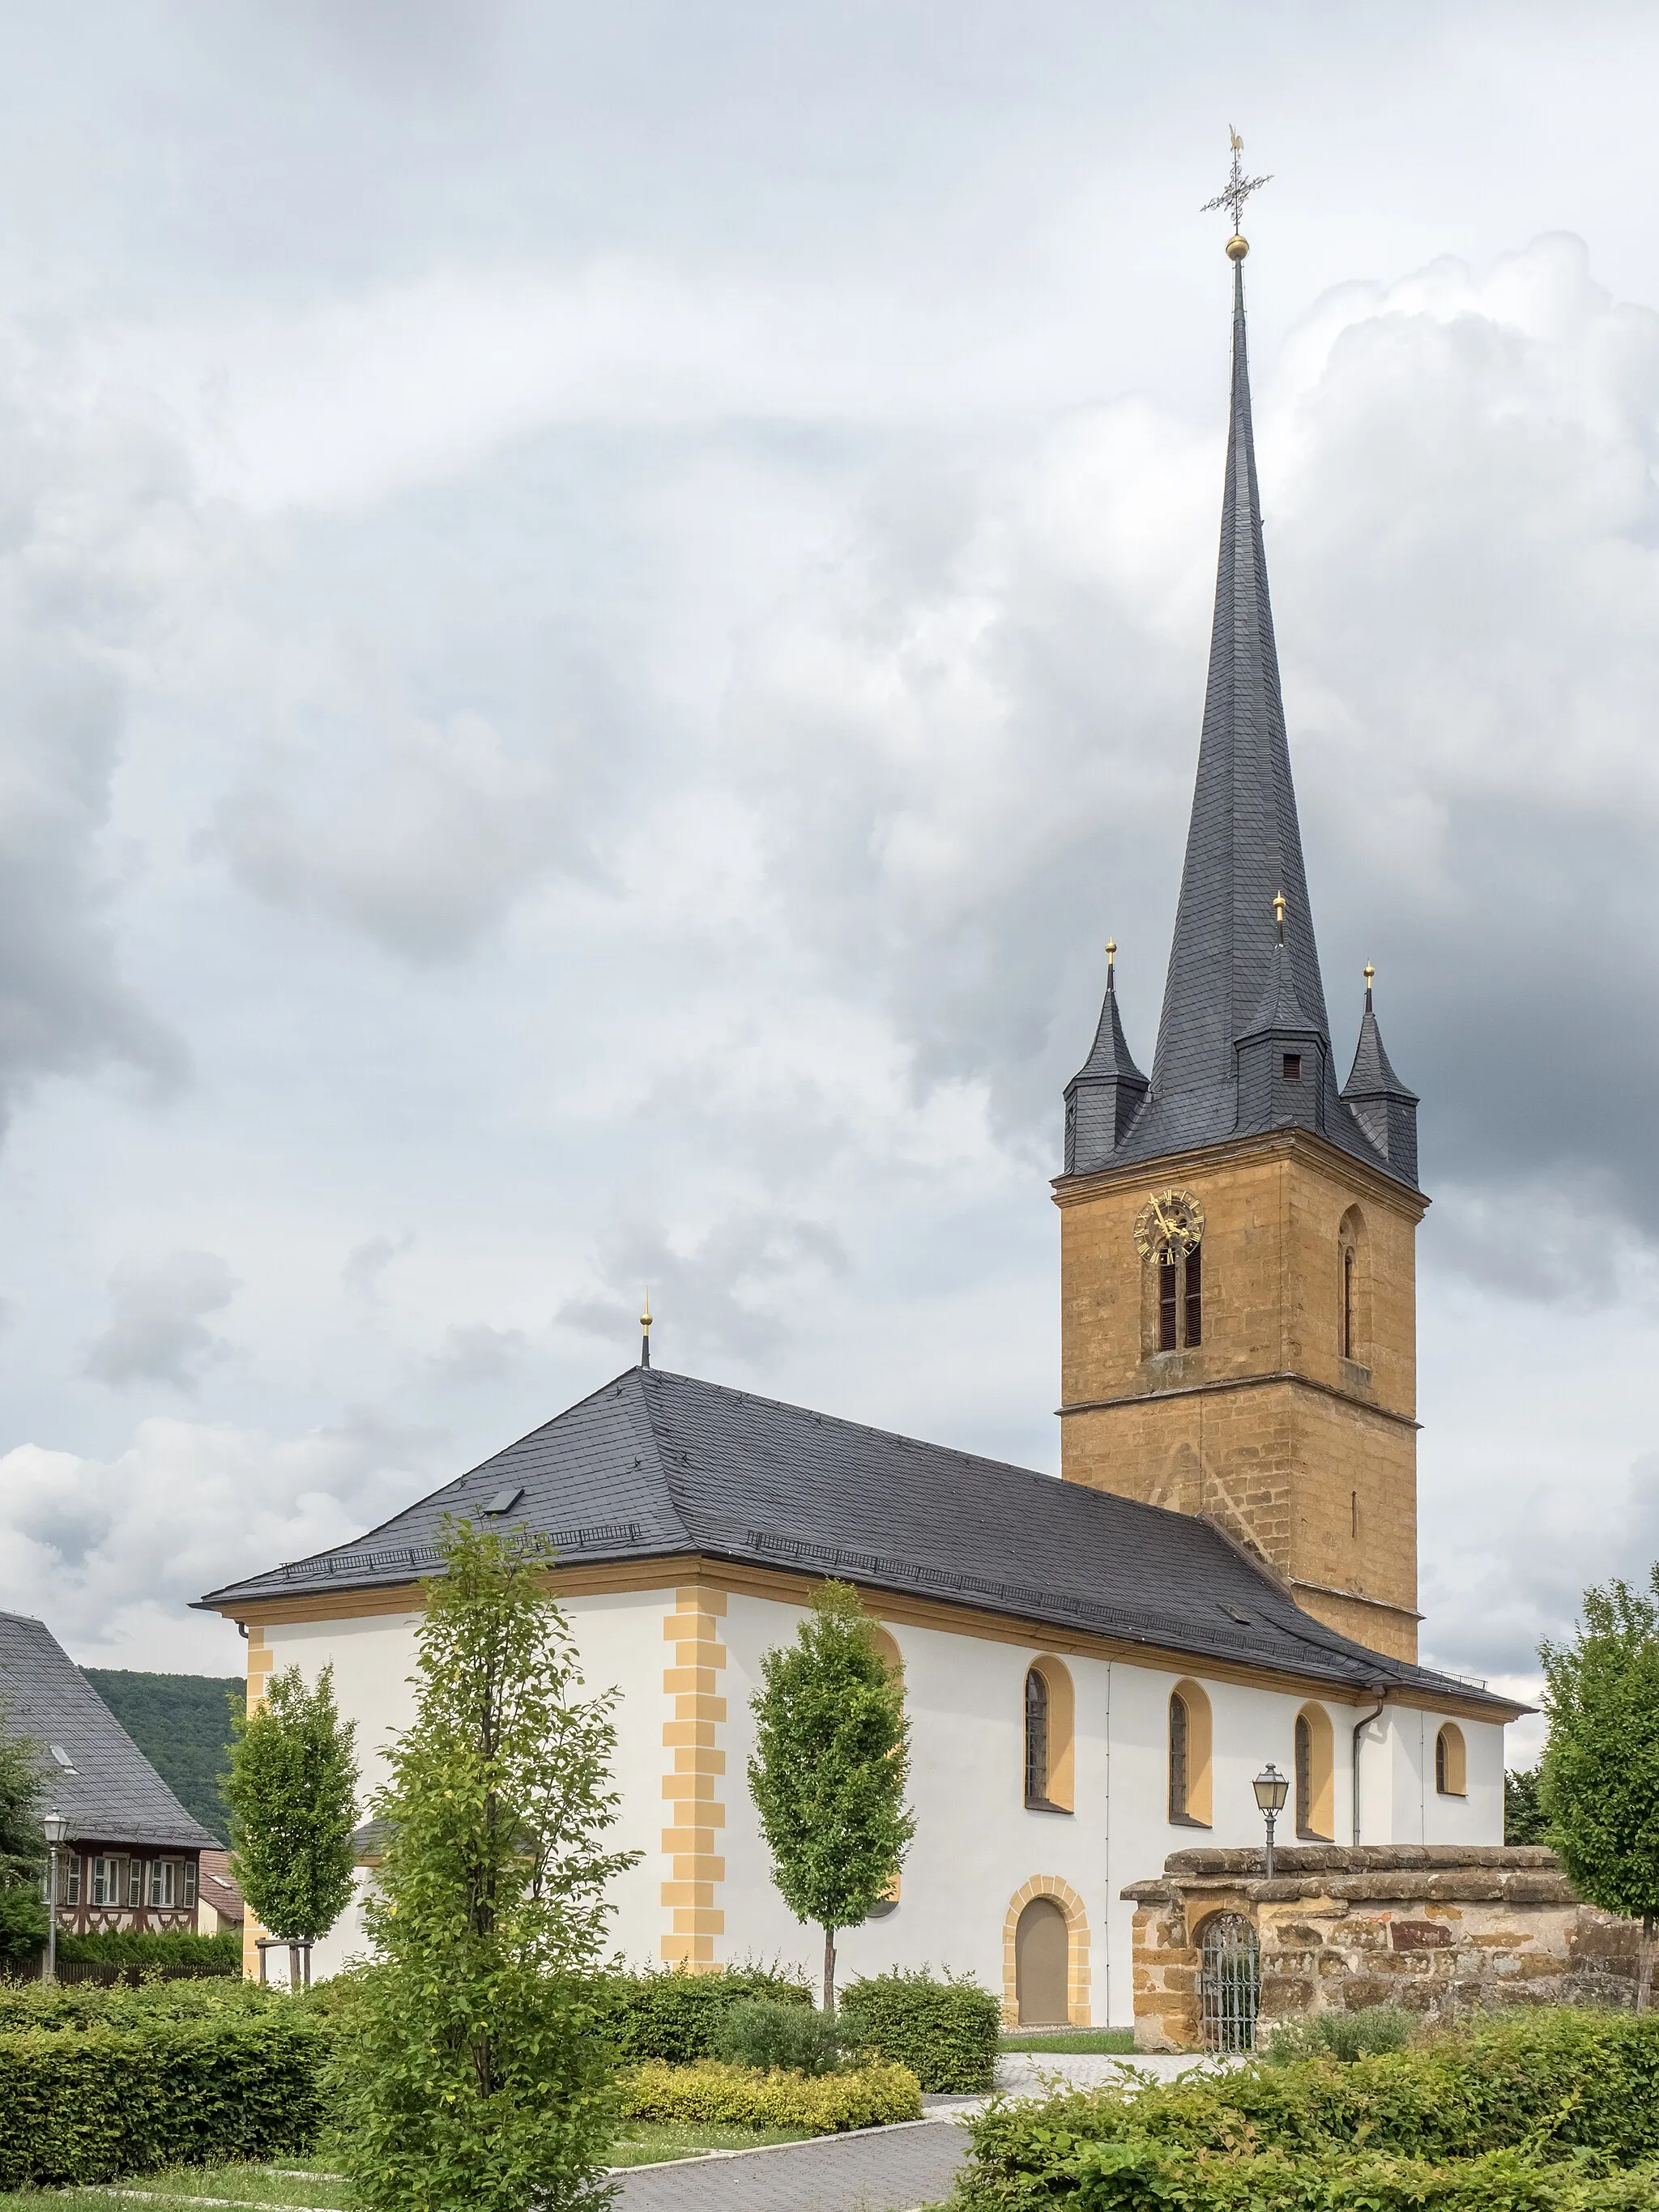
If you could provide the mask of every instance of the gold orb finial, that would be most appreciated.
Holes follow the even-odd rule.
[[[652,1317],[649,1304],[648,1286],[644,1294],[643,1309],[639,1321],[642,1330],[648,1331],[652,1326]]]
[[[1235,234],[1227,242],[1225,250],[1229,258],[1236,264],[1241,262],[1249,251],[1249,242],[1242,234]]]
[[[1372,986],[1376,971],[1372,963],[1367,963],[1363,971],[1364,981],[1368,992]]]
[[[1105,945],[1109,970],[1113,967],[1117,946],[1115,939],[1109,939]]]

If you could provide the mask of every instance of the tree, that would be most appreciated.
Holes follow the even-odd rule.
[[[47,1857],[41,1821],[44,1787],[41,1747],[11,1732],[8,1709],[0,1700],[0,1959],[17,1959],[33,1954],[46,1939],[48,1922],[41,1892],[41,1878]]]
[[[544,1558],[448,1519],[440,1544],[447,1571],[427,1583],[412,1725],[394,1742],[374,1813],[386,1823],[385,1854],[365,1915],[377,1954],[343,2012],[337,2075],[347,2169],[373,2212],[522,2212],[532,2199],[547,2212],[598,2200],[602,2166],[619,2114],[595,1974],[609,1915],[605,1887],[640,1855],[599,1849],[618,1802],[610,1784],[614,1692],[585,1701],[570,1628],[535,1571]]]
[[[750,1702],[757,1723],[757,1748],[748,1769],[750,1788],[773,1861],[773,1881],[797,1919],[819,1926],[823,1933],[823,2009],[835,2010],[835,1936],[839,1930],[861,1925],[896,1876],[915,1825],[903,1802],[908,1769],[908,1735],[901,1678],[886,1665],[857,1593],[843,1582],[823,1584],[793,1644],[768,1651],[762,1660],[763,1686]]]
[[[313,1689],[307,1689],[297,1665],[272,1677],[264,1700],[244,1715],[233,1714],[231,1765],[223,1787],[231,1813],[232,1871],[252,1913],[270,1934],[287,1942],[313,1942],[327,1932],[350,1900],[355,1885],[352,1835],[356,1823],[355,1723],[342,1723],[334,1701],[332,1666],[324,1667]]]
[[[1650,1574],[1651,1595],[1633,1590],[1620,1580],[1586,1591],[1575,1639],[1566,1647],[1541,1644],[1549,1731],[1541,1771],[1540,1799],[1551,1840],[1573,1886],[1589,1904],[1642,1922],[1637,2008],[1647,2010],[1651,1991],[1656,1919],[1659,1917],[1659,1565]]]
[[[1536,1845],[1547,1844],[1550,1840],[1540,1796],[1541,1773],[1539,1766],[1526,1770],[1506,1770],[1504,1776],[1504,1842],[1509,1844]]]

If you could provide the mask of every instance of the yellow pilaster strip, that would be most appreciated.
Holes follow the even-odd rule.
[[[246,1704],[250,1715],[264,1702],[270,1677],[274,1669],[274,1655],[264,1641],[263,1626],[252,1624],[249,1628],[247,1640]],[[258,1979],[259,1957],[255,1939],[266,1932],[257,1921],[251,1909],[244,1908],[242,1966],[245,1978]]]
[[[701,1970],[716,1969],[715,1939],[724,1934],[724,1912],[716,1901],[726,1864],[715,1850],[725,1820],[722,1783],[727,1759],[717,1739],[727,1710],[719,1684],[727,1659],[719,1626],[727,1608],[725,1593],[702,1585],[678,1589],[662,1627],[668,1648],[662,1688],[673,1702],[673,1716],[663,1723],[665,1769],[660,1787],[670,1825],[661,1831],[661,1850],[669,1863],[659,1899],[670,1915],[669,1931],[660,1938],[663,1960]]]

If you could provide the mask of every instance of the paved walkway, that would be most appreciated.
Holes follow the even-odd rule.
[[[906,2212],[946,2197],[969,2145],[965,2130],[952,2119],[944,2118],[781,2146],[634,2171],[619,2178],[616,2212]]]
[[[922,2122],[631,2171],[617,2178],[617,2212],[909,2212],[946,2197],[969,2147],[961,2120],[982,2109],[986,2099],[927,2099],[927,2116]],[[1166,2079],[1202,2062],[1189,2057],[1147,2055],[1128,2060],[1100,2054],[1004,2053],[998,2063],[999,2090],[1022,2099],[1046,2095],[1055,2083],[1088,2088],[1116,2081],[1126,2064],[1149,2079]]]

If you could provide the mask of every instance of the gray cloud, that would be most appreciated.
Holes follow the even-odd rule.
[[[123,1262],[109,1279],[112,1319],[88,1350],[84,1371],[112,1387],[161,1382],[187,1392],[194,1391],[205,1369],[228,1357],[230,1346],[204,1327],[201,1317],[228,1307],[240,1285],[221,1256],[204,1251],[179,1250],[157,1263]]]
[[[562,1302],[555,1318],[563,1325],[611,1341],[625,1363],[638,1350],[641,1300],[648,1286],[653,1319],[661,1324],[653,1340],[669,1365],[690,1355],[726,1354],[750,1363],[777,1352],[790,1338],[788,1308],[792,1297],[813,1279],[845,1271],[847,1258],[833,1231],[810,1219],[775,1217],[745,1207],[729,1213],[694,1239],[676,1243],[662,1224],[639,1218],[617,1227],[606,1239],[595,1267],[599,1288]]]
[[[446,1382],[463,1386],[497,1382],[508,1375],[529,1341],[523,1331],[477,1322],[453,1325],[447,1330],[441,1348],[434,1357],[433,1364]]]
[[[409,1237],[396,1240],[378,1234],[353,1247],[341,1269],[340,1281],[350,1296],[369,1305],[379,1303],[383,1276],[391,1263],[409,1248],[413,1240]]]

